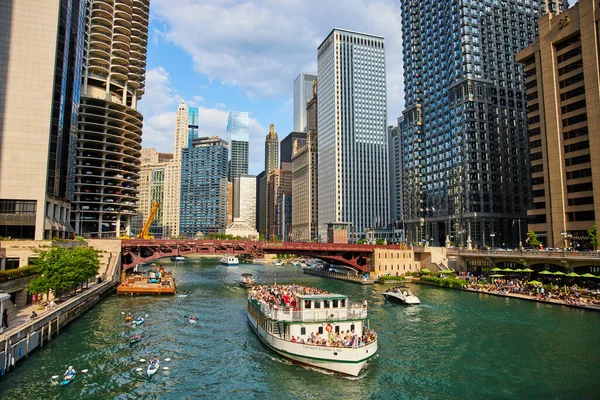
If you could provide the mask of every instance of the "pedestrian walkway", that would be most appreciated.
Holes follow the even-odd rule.
[[[462,290],[481,294],[485,294],[503,297],[510,297],[525,300],[558,305],[576,308],[592,310],[596,311],[600,311],[600,305],[582,305],[568,304],[561,300],[556,299],[540,300],[533,296],[511,293],[498,293],[468,289],[462,289]]]

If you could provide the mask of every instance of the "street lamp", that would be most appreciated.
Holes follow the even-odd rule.
[[[518,222],[519,240],[519,248],[522,248],[522,240],[521,231],[520,218],[518,219],[513,219],[512,222],[513,227],[516,220]]]
[[[489,235],[491,239],[492,243],[492,250],[494,250],[494,239],[496,235],[494,234],[496,233],[490,233],[490,235]]]
[[[565,244],[565,248],[566,250],[569,246],[568,238],[572,238],[572,235],[570,234],[566,231],[561,231],[560,233],[564,238]]]

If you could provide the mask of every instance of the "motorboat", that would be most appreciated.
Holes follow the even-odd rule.
[[[255,279],[253,278],[251,273],[244,273],[243,272],[241,281],[239,285],[245,288],[249,288],[253,287],[256,283]]]
[[[383,293],[385,298],[390,301],[396,301],[404,304],[411,305],[416,305],[420,304],[420,299],[412,293],[408,287],[404,286],[397,286]]]
[[[278,259],[274,261],[273,260],[272,264],[278,266],[282,266],[283,264],[284,263],[280,260]]]
[[[225,254],[227,255],[223,256],[220,260],[220,263],[224,265],[239,265],[239,260],[237,257],[230,255]]]
[[[172,256],[171,258],[170,256],[170,261],[184,261],[185,259],[185,257],[183,256]]]
[[[266,259],[262,258],[257,258],[252,261],[253,264],[266,264],[269,262]]]
[[[360,302],[352,303],[347,296],[339,294],[321,294],[316,290],[295,286],[273,285],[249,290],[247,308],[247,317],[250,326],[264,344],[279,355],[299,364],[350,376],[358,376],[369,360],[376,354],[378,347],[377,334],[369,328],[367,309]],[[297,290],[288,306],[284,308],[275,304],[271,304],[265,296],[276,295],[282,291]]]

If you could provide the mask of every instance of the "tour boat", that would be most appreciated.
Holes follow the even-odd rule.
[[[267,303],[263,299],[265,290],[277,297],[287,287],[279,285],[256,287],[248,292],[247,316],[249,324],[264,344],[269,348],[280,355],[297,363],[350,376],[358,376],[370,358],[376,354],[378,347],[377,334],[369,328],[369,321],[367,317],[367,308],[358,303],[351,303],[347,296],[338,294],[315,294],[311,295],[299,294],[294,295],[299,307],[285,308]],[[309,339],[314,335],[326,340],[324,344],[317,345]],[[343,332],[347,340],[339,341],[336,335]]]
[[[239,265],[239,260],[237,257],[229,255],[226,255],[221,258],[220,263],[224,265]]]
[[[242,275],[242,279],[240,283],[240,286],[247,288],[250,288],[256,284],[256,282],[253,278],[251,273],[243,273]]]
[[[383,293],[384,297],[388,300],[393,301],[397,301],[404,304],[411,305],[416,305],[420,304],[420,300],[406,287],[399,286],[391,289]]]

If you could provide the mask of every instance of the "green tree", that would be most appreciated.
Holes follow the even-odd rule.
[[[538,235],[533,231],[528,231],[527,234],[529,246],[533,248],[539,248],[539,247],[541,243],[538,239]]]
[[[596,250],[598,245],[597,227],[594,223],[587,231],[589,239],[589,244],[594,247],[594,251]]]
[[[81,247],[69,248],[55,247],[48,250],[40,251],[38,268],[41,275],[30,282],[28,289],[31,292],[42,292],[47,293],[52,290],[56,295],[60,295],[80,284],[97,275],[99,268],[99,262],[97,250],[87,247]]]
[[[259,239],[257,240],[261,241],[265,241],[265,237],[263,233],[259,233]]]

